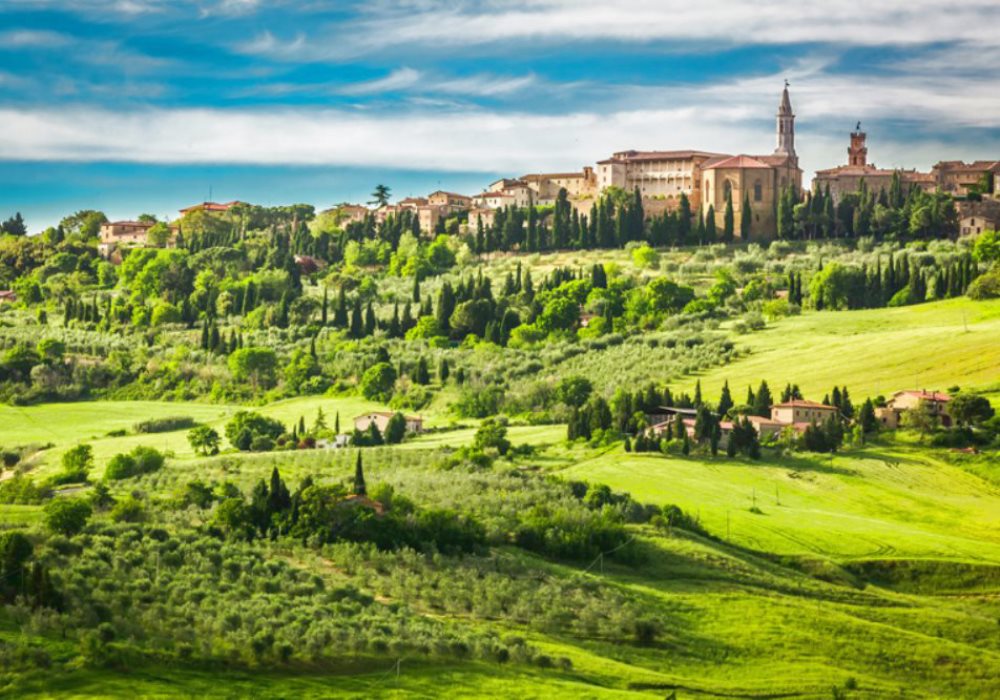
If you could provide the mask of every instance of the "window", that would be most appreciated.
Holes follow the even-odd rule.
[[[759,180],[754,183],[754,201],[758,202],[762,201],[762,184]]]
[[[733,186],[731,181],[727,179],[724,184],[724,188],[723,199],[728,201],[732,194]]]

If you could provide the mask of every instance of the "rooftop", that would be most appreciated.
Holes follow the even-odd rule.
[[[727,154],[716,153],[697,150],[653,151],[645,151],[629,150],[614,153],[611,158],[599,162],[599,164],[622,162],[660,161],[679,160],[689,160],[697,158],[726,158]]]
[[[935,391],[929,392],[925,390],[903,390],[896,393],[892,396],[897,397],[903,395],[910,396],[914,396],[922,400],[925,400],[937,402],[948,402],[952,399],[949,395],[944,393]]]
[[[837,411],[838,410],[835,406],[831,406],[818,402],[806,400],[792,400],[772,405],[772,408],[807,408]]]
[[[762,162],[759,158],[741,154],[741,155],[726,158],[703,165],[703,170],[718,169],[769,169],[772,167],[769,163]]]

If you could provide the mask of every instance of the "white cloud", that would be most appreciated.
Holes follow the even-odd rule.
[[[347,85],[339,88],[338,92],[347,95],[364,95],[377,94],[402,90],[415,86],[421,78],[420,72],[411,68],[404,67],[393,71],[387,77]]]
[[[879,0],[862,8],[850,3],[804,3],[799,0],[713,0],[692,3],[688,0],[620,0],[611,4],[603,0],[510,0],[482,2],[467,0],[427,0],[413,3],[375,3],[362,18],[317,34],[316,38],[304,41],[301,35],[287,42],[271,36],[264,42],[257,40],[238,46],[240,50],[286,60],[329,60],[416,45],[437,49],[521,41],[549,43],[602,40],[629,42],[678,41],[691,43],[696,50],[713,41],[712,49],[727,45],[817,43],[843,45],[913,45],[944,42],[971,42],[985,45],[996,44],[996,27],[1000,20],[1000,7],[995,0],[973,0],[951,5],[934,0]]]
[[[700,148],[724,152],[768,152],[773,148],[772,103],[765,117],[748,124],[744,107],[640,109],[603,114],[585,112],[555,116],[486,114],[481,112],[423,113],[377,116],[333,110],[236,111],[199,109],[154,110],[125,113],[87,108],[58,110],[44,109],[0,110],[0,122],[6,125],[0,136],[0,159],[184,163],[279,164],[380,167],[398,169],[516,173],[538,169],[577,168],[623,148]],[[925,167],[939,159],[981,156],[981,144],[958,149],[931,142],[915,146],[886,133],[872,147],[881,164]],[[830,132],[822,137],[808,127],[800,134],[798,145],[806,169],[825,167],[842,162],[847,123],[842,133]]]

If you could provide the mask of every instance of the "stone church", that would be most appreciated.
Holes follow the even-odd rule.
[[[751,212],[751,236],[755,238],[772,238],[777,232],[776,211],[782,191],[791,185],[798,193],[802,186],[802,174],[795,149],[794,115],[786,82],[776,117],[777,148],[770,155],[752,155],[742,154],[711,159],[701,165],[701,207],[703,215],[708,216],[710,209],[714,210],[717,230],[722,231],[727,200],[731,195],[734,213],[735,236],[739,238],[742,209],[748,195]]]

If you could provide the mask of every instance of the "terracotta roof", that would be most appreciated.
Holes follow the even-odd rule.
[[[782,155],[771,154],[767,155],[754,155],[750,157],[772,166],[783,166],[787,164],[791,157],[788,155]]]
[[[838,410],[836,407],[827,405],[817,402],[805,400],[792,400],[790,401],[784,402],[772,405],[772,408],[783,408],[792,407],[821,409],[832,410]]]
[[[630,150],[612,154],[613,157],[597,162],[601,164],[620,162],[649,161],[678,160],[689,160],[695,158],[709,158],[726,157],[726,154],[715,153],[696,150],[658,151],[642,151]]]
[[[485,192],[474,196],[473,199],[479,199],[501,197],[505,197],[509,198],[513,196],[511,195],[500,192]]]
[[[155,222],[135,221],[128,220],[130,221],[121,221],[109,222],[103,226],[139,226],[149,228],[155,225]]]
[[[941,392],[930,392],[923,390],[906,390],[897,392],[893,395],[894,397],[902,395],[915,396],[922,400],[926,400],[938,402],[949,402],[952,398],[948,395]]]
[[[390,417],[394,416],[396,412],[388,411],[372,411],[354,417],[354,420],[365,418],[369,416],[376,415],[386,417]],[[412,416],[404,416],[404,418],[409,421],[422,421],[422,417]]]
[[[456,193],[439,190],[428,195],[428,198],[439,194],[443,194],[449,197],[456,197],[462,199],[470,199],[469,196]]]
[[[979,160],[968,164],[962,161],[941,161],[934,166],[935,170],[943,170],[957,172],[980,172],[986,170],[1000,170],[1000,161],[989,161]]]
[[[772,166],[754,157],[746,155],[740,155],[727,158],[701,166],[703,170],[714,169],[728,169],[732,168],[747,169],[770,169]]]
[[[751,424],[758,425],[781,426],[788,425],[788,423],[781,421],[777,421],[770,418],[753,415],[745,416]]]
[[[243,203],[237,200],[226,203],[205,202],[188,207],[179,211],[183,214],[189,211],[198,210],[222,212],[227,211],[234,206]]]
[[[585,178],[586,174],[582,172],[556,173],[540,173],[523,175],[520,180],[524,182],[545,180],[546,179],[560,179]]]

